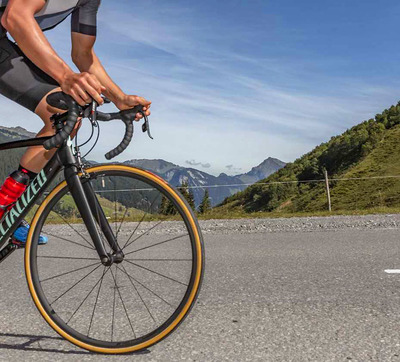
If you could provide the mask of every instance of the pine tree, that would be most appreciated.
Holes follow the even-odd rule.
[[[191,189],[189,189],[189,184],[187,180],[185,181],[183,181],[181,185],[178,189],[183,196],[189,204],[192,209],[194,210],[195,208],[195,204],[194,195]]]
[[[166,208],[165,215],[176,215],[177,213],[177,209],[173,204],[172,202],[168,200]]]
[[[209,193],[207,189],[206,188],[205,193],[203,199],[200,205],[199,206],[199,211],[202,215],[211,209],[210,199],[209,198]]]
[[[178,189],[179,191],[186,200],[188,200],[188,193],[189,195],[188,186],[188,181],[182,181],[181,185]]]
[[[194,211],[195,209],[195,201],[193,192],[190,188],[188,192],[188,196],[187,200],[190,206]]]
[[[163,215],[167,215],[167,207],[168,201],[167,199],[163,194],[161,202],[159,209],[159,213]]]

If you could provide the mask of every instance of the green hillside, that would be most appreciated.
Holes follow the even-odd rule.
[[[266,179],[227,199],[218,207],[222,211],[237,211],[254,212],[261,211],[279,213],[285,213],[314,211],[323,211],[327,209],[326,195],[324,182],[307,182],[311,180],[322,180],[324,176],[323,171],[327,170],[330,178],[367,178],[379,176],[400,175],[400,103],[375,117],[356,126],[320,145],[310,152],[277,172]],[[379,207],[400,207],[400,178],[390,178],[386,179],[330,181],[332,205],[332,210],[362,210]],[[275,182],[289,182],[285,184],[272,184]],[[267,186],[263,183],[272,183]]]

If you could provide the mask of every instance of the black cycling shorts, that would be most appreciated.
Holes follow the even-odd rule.
[[[24,107],[34,112],[41,100],[51,91],[60,86],[55,80],[40,69],[27,58],[16,44],[5,36],[0,38],[0,94],[14,101]]]

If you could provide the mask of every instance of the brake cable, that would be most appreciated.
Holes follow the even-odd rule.
[[[81,157],[84,158],[91,153],[96,146],[99,140],[100,134],[100,127],[97,120],[95,122],[97,129],[97,136],[95,141],[93,145],[89,151],[83,156]],[[95,126],[93,124],[92,126],[92,130],[94,130]]]

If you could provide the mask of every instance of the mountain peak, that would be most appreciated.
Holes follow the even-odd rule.
[[[276,158],[269,157],[257,166],[252,168],[249,172],[236,176],[243,182],[247,184],[253,183],[265,178],[266,178],[280,169],[284,167],[286,163]]]
[[[149,169],[159,174],[163,174],[173,169],[180,169],[181,167],[177,165],[167,161],[160,159],[131,159],[133,160],[126,161],[123,163],[133,166],[141,168]]]

